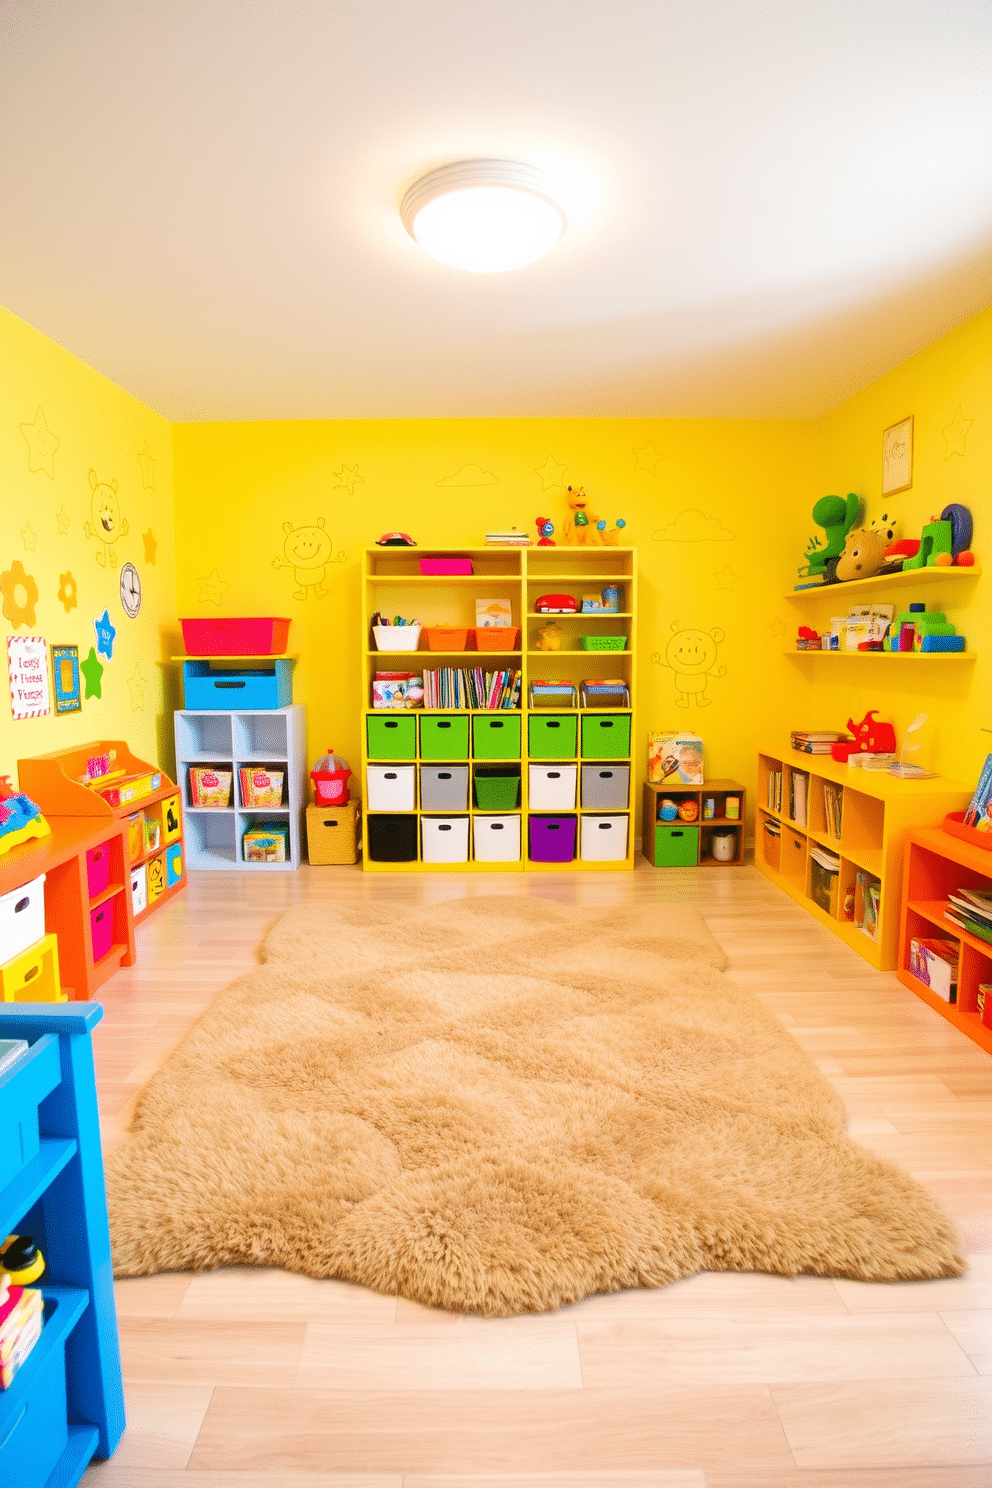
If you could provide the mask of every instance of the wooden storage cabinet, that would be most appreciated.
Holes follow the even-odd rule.
[[[731,779],[718,779],[699,785],[686,785],[681,783],[645,784],[643,790],[642,849],[644,855],[653,866],[741,866],[744,860],[746,789]],[[692,800],[697,804],[697,816],[693,822],[662,822],[659,817],[660,802],[665,798],[675,801]],[[728,860],[714,858],[711,849],[712,828],[734,830],[734,856]],[[724,814],[727,795],[739,797],[739,817],[729,818]],[[710,820],[702,820],[703,801],[713,797],[717,814]]]
[[[941,822],[946,814],[965,806],[972,793],[962,784],[943,778],[912,781],[835,762],[830,756],[800,754],[788,747],[764,750],[758,755],[755,836],[755,866],[879,970],[897,967],[903,844],[907,829]],[[834,909],[827,909],[814,900],[811,849],[819,844],[840,859]],[[876,940],[871,938],[856,925],[859,872],[880,883]],[[796,821],[790,814],[790,784],[796,775],[806,778],[806,820]],[[825,786],[841,788],[841,831],[839,839],[831,834],[825,798]],[[769,781],[776,771],[783,773],[781,809],[769,804]],[[768,831],[769,824],[778,824],[779,836]]]

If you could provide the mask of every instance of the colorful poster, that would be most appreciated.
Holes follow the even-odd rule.
[[[74,645],[54,645],[50,647],[54,688],[55,708],[56,716],[81,710],[81,692],[78,647]]]
[[[7,640],[11,707],[13,719],[24,719],[49,715],[51,710],[48,663],[48,642],[42,637],[9,635]]]

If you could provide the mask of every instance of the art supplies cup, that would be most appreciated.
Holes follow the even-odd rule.
[[[728,795],[725,802],[724,814],[726,819],[730,821],[738,820],[740,816],[740,797],[736,796]]]
[[[712,820],[715,816],[715,798],[704,798],[703,805],[702,816],[703,820]]]

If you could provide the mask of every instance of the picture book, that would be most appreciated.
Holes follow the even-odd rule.
[[[700,736],[685,732],[660,732],[648,734],[648,782],[654,784],[666,783],[704,784],[703,743]]]

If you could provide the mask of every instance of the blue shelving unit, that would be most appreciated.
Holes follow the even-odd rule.
[[[0,1076],[0,1238],[12,1232],[32,1234],[40,1243],[47,1262],[42,1335],[7,1391],[0,1392],[0,1483],[5,1488],[72,1488],[94,1457],[110,1457],[126,1425],[91,1036],[104,1011],[99,1003],[76,1003],[62,1006],[16,1004],[0,1008],[0,1038],[26,1039],[30,1047],[24,1059]]]

